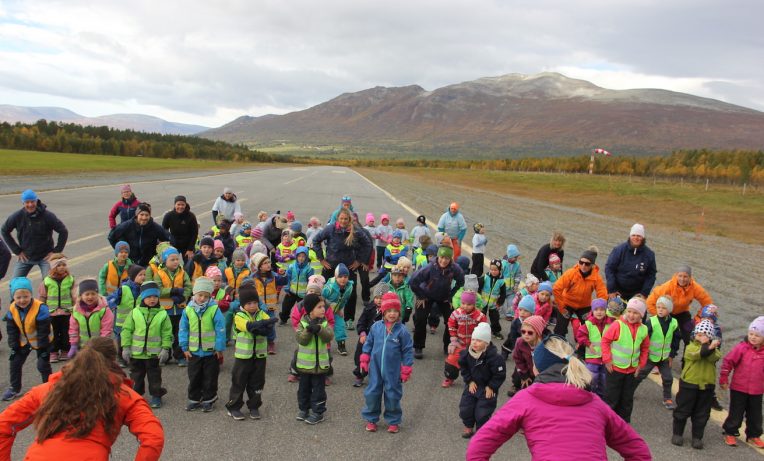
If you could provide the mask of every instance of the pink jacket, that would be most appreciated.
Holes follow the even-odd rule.
[[[519,392],[500,409],[471,439],[466,454],[466,459],[470,461],[487,460],[508,440],[522,428],[532,460],[564,459],[569,461],[580,460],[607,460],[606,446],[615,450],[627,461],[652,460],[648,445],[630,425],[625,422],[598,397],[593,393],[560,383],[536,383]],[[564,436],[564,443],[559,442]]]
[[[100,332],[98,332],[98,336],[105,337],[109,337],[112,333],[114,322],[114,315],[108,307],[106,299],[102,296],[99,296],[98,304],[92,312],[85,311],[81,300],[75,304],[74,311],[78,312],[84,315],[88,318],[94,313],[102,309],[106,310],[101,320]],[[76,320],[74,315],[71,315],[69,323],[69,341],[71,345],[79,345],[80,339],[80,333],[79,322]],[[96,336],[96,332],[91,332],[91,336]]]
[[[764,347],[756,349],[745,340],[739,343],[723,358],[719,380],[719,384],[728,384],[729,380],[729,374],[733,373],[730,388],[733,390],[751,395],[760,395],[764,394]]]
[[[303,316],[307,314],[303,306],[303,302],[300,301],[294,305],[290,313],[290,318],[291,324],[294,330],[297,331],[300,322]],[[333,309],[325,309],[325,315],[326,319],[331,327],[334,328],[335,324]]]

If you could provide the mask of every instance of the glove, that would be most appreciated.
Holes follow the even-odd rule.
[[[77,354],[78,350],[78,346],[76,345],[71,345],[69,350],[67,354],[68,359],[72,359]]]
[[[131,354],[129,349],[127,348],[125,349],[123,349],[122,355],[122,359],[126,362],[124,363],[129,363],[131,358]]]
[[[360,357],[359,366],[362,372],[367,373],[369,372],[370,355],[365,353],[362,353]]]
[[[184,297],[184,289],[182,288],[172,288],[170,291],[170,295],[173,297],[177,296]]]
[[[457,348],[457,344],[456,341],[451,341],[447,348],[448,353],[449,355],[454,354]]]
[[[401,381],[405,383],[406,382],[410,379],[412,371],[412,367],[408,366],[402,365],[400,370],[401,372]]]
[[[177,296],[179,295],[172,295],[171,297],[173,301],[176,305],[180,305],[184,303],[185,302],[185,298],[183,295]]]
[[[319,333],[321,329],[321,326],[317,324],[310,324],[307,328],[307,329],[310,333],[315,334]]]
[[[165,364],[169,361],[170,357],[170,353],[168,349],[162,349],[158,356],[159,361],[161,364]]]

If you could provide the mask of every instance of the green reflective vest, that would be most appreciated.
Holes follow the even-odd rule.
[[[296,368],[308,370],[323,369],[329,369],[330,365],[329,354],[326,343],[320,339],[319,335],[314,335],[314,340],[312,344],[305,346],[298,343],[298,347],[296,361]],[[307,328],[309,324],[304,318],[300,323],[303,328]],[[321,328],[325,328],[329,323],[325,320],[321,323]]]
[[[204,351],[214,351],[216,334],[214,323],[214,317],[219,307],[215,304],[207,308],[200,319],[192,306],[187,306],[185,310],[189,323],[189,351],[194,352],[198,351],[200,348]]]
[[[134,297],[132,291],[128,285],[123,285],[121,289],[121,298],[116,310],[115,327],[122,327],[127,317],[138,304],[139,298]]]
[[[255,336],[247,330],[241,331],[236,327],[235,347],[234,356],[239,359],[250,359],[254,354],[256,358],[265,358],[267,355],[267,337],[260,335]],[[246,322],[268,320],[270,316],[260,309],[254,316],[243,310],[239,310],[235,315],[246,320]]]
[[[45,303],[51,312],[59,308],[71,312],[73,305],[71,296],[71,292],[74,282],[74,277],[70,275],[59,281],[55,280],[49,276],[45,277],[43,282],[47,291],[47,299]]]
[[[497,302],[500,296],[501,288],[504,280],[500,278],[495,280],[493,280],[489,274],[485,274],[484,277],[483,288],[480,296],[488,309],[497,309]]]
[[[654,316],[649,318],[652,329],[652,333],[650,338],[649,355],[649,361],[656,363],[661,362],[669,357],[671,347],[671,343],[675,332],[678,327],[678,323],[676,319],[672,318],[669,324],[667,332],[664,336],[658,317]]]
[[[602,336],[609,328],[611,324],[606,324],[601,334],[599,330],[590,320],[586,320],[585,324],[588,330],[588,334],[590,345],[586,347],[585,356],[586,359],[595,358],[601,358],[602,356],[601,344]]]
[[[615,322],[620,322],[620,330],[618,340],[611,343],[611,351],[613,359],[613,365],[618,368],[623,369],[639,366],[640,348],[641,343],[647,336],[647,326],[641,323],[637,331],[636,338],[632,338],[631,331],[626,323],[619,319]]]
[[[131,338],[131,357],[138,359],[145,359],[157,357],[162,349],[162,326],[164,322],[169,320],[167,312],[158,305],[156,307],[148,309],[148,315],[144,315],[143,309],[139,307],[132,310],[130,314],[132,318],[134,326]],[[128,335],[127,331],[123,330],[122,335]]]
[[[72,314],[73,318],[79,323],[79,347],[81,348],[90,340],[93,335],[100,336],[101,322],[107,308],[105,307],[93,313],[89,317],[85,317],[81,312],[75,310]]]

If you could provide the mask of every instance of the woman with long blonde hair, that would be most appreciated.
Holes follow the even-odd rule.
[[[537,376],[533,385],[519,392],[498,411],[471,439],[466,455],[467,460],[487,460],[508,440],[517,432],[523,430],[532,459],[607,460],[606,446],[613,448],[626,460],[652,460],[649,447],[637,432],[596,395],[589,391],[592,376],[584,364],[575,356],[573,347],[561,336],[550,335],[533,352],[534,370]],[[559,434],[564,434],[565,442],[560,444]]]

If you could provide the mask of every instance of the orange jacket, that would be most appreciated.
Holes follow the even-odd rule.
[[[585,278],[581,275],[579,268],[575,266],[565,271],[562,275],[555,283],[553,287],[553,294],[559,311],[563,313],[565,307],[576,309],[591,306],[592,299],[592,293],[595,292],[597,298],[607,299],[607,291],[605,283],[600,275],[598,265],[593,265],[592,270],[589,276]]]
[[[144,399],[129,387],[129,382],[123,381],[118,396],[118,405],[115,418],[119,425],[126,425],[137,438],[140,445],[135,457],[135,461],[152,461],[159,460],[164,444],[164,433],[160,422],[153,413]],[[66,438],[66,432],[61,432],[41,444],[36,441],[28,448],[25,459],[27,461],[41,461],[55,459],[59,461],[92,460],[109,460],[111,447],[117,438],[107,435],[103,424],[99,421],[89,435],[80,439]],[[0,413],[0,460],[10,460],[15,435],[33,422],[35,413],[51,389],[61,377],[61,371],[51,375],[48,382],[34,387],[19,400]]]
[[[680,287],[676,279],[675,275],[670,280],[654,288],[647,300],[647,308],[651,315],[656,315],[656,302],[659,297],[665,295],[671,296],[673,303],[673,309],[672,314],[675,315],[679,313],[688,312],[692,301],[696,300],[703,306],[713,303],[712,298],[703,287],[692,278],[686,287]]]

